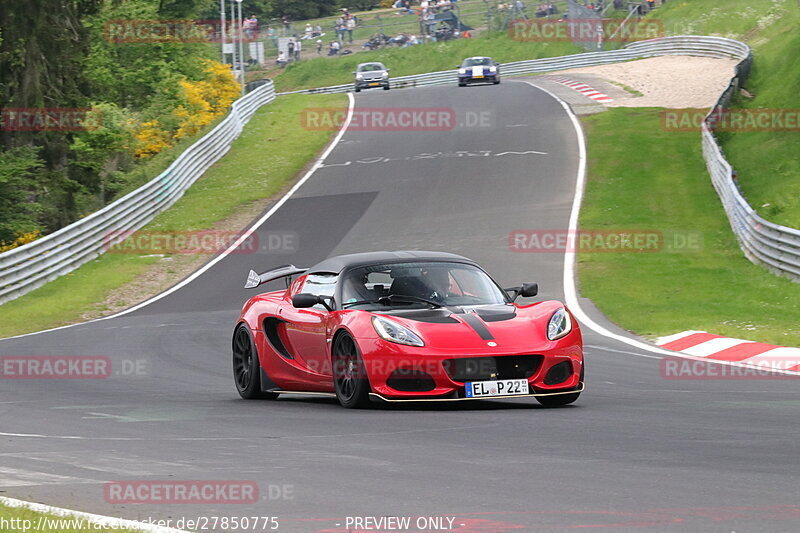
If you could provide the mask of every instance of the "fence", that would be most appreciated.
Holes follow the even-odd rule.
[[[36,241],[0,254],[0,305],[71,271],[102,253],[108,236],[113,231],[132,231],[141,227],[175,202],[208,168],[228,151],[233,140],[239,136],[245,124],[259,107],[276,99],[273,85],[270,81],[234,103],[229,114],[217,126],[186,150],[161,174],[143,186],[120,198],[99,211]]]
[[[0,255],[0,303],[4,303],[71,271],[100,254],[109,230],[137,230],[177,200],[206,169],[225,154],[257,108],[275,99],[274,87],[270,81],[234,103],[230,114],[210,132],[184,152],[167,170],[150,182],[99,211],[48,236]],[[771,223],[758,216],[742,196],[732,178],[732,170],[710,129],[705,126],[702,134],[704,156],[714,184],[735,232],[747,257],[776,271],[800,279],[800,231]],[[716,37],[678,36],[633,43],[620,50],[514,62],[501,65],[502,75],[527,75],[585,66],[591,66],[662,55],[686,55],[740,59],[736,75],[716,106],[726,106],[741,80],[747,77],[752,59],[749,47],[738,41]],[[454,70],[392,78],[392,87],[414,87],[457,84]],[[349,92],[354,86],[349,84],[293,92],[306,94]]]

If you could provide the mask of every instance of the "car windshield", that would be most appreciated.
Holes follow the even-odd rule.
[[[463,61],[462,67],[485,66],[493,66],[493,59],[486,57],[481,57],[479,58],[469,58]]]
[[[385,70],[384,64],[376,63],[371,63],[369,64],[363,64],[358,67],[358,71],[362,72],[381,71]]]
[[[373,265],[354,269],[346,273],[342,279],[342,307],[367,310],[385,310],[389,308],[425,308],[434,305],[449,306],[507,304],[507,296],[486,273],[473,265],[447,262],[422,262],[418,263],[396,263]]]

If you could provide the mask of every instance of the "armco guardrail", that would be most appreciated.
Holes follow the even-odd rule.
[[[150,182],[99,211],[52,234],[19,248],[0,254],[0,304],[11,300],[47,282],[73,270],[101,253],[107,236],[111,231],[131,231],[141,227],[177,200],[206,169],[225,154],[246,123],[258,107],[274,100],[275,94],[272,82],[258,88],[234,103],[231,113],[210,132],[184,152],[167,170]],[[800,279],[800,231],[770,223],[757,215],[742,196],[732,178],[732,171],[710,129],[703,130],[703,150],[710,174],[743,250],[751,260],[764,264],[778,272]],[[619,50],[505,63],[501,67],[503,75],[527,75],[579,67],[605,64],[661,55],[685,55],[740,59],[736,77],[718,102],[718,106],[726,105],[741,79],[746,77],[752,59],[749,46],[737,41],[723,38],[696,36],[677,36],[632,43]],[[392,78],[393,88],[456,84],[455,70]],[[292,92],[305,94],[322,93],[344,93],[352,90],[352,84]]]
[[[274,86],[270,81],[233,103],[230,113],[211,131],[187,149],[161,174],[143,186],[113,202],[101,210],[36,241],[0,254],[0,303],[4,303],[71,271],[102,253],[108,237],[113,232],[132,231],[141,227],[175,202],[210,166],[224,155],[241,132],[244,125],[261,106],[275,99]]]
[[[737,41],[723,38],[696,36],[676,36],[632,43],[619,50],[583,53],[573,55],[513,62],[501,64],[502,76],[528,75],[588,66],[593,66],[649,57],[667,55],[689,55],[710,57],[742,59],[750,54],[749,46]],[[390,82],[391,88],[416,87],[434,85],[456,85],[456,70],[450,70],[430,73],[391,78]],[[279,93],[279,95],[289,94],[341,93],[353,91],[353,84],[333,86]]]
[[[742,195],[733,176],[733,169],[725,158],[719,145],[713,134],[713,120],[728,104],[741,83],[749,74],[752,59],[749,54],[737,66],[737,71],[729,86],[723,93],[714,107],[704,120],[702,136],[704,158],[714,186],[721,200],[732,227],[746,256],[754,263],[762,264],[774,272],[800,281],[800,231],[770,222],[759,216]]]

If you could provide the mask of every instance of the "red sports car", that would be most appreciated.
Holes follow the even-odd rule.
[[[276,398],[279,394],[294,393],[335,395],[344,407],[363,407],[372,400],[395,401],[446,401],[533,396],[544,406],[560,406],[574,402],[585,388],[582,340],[578,324],[562,303],[550,300],[524,305],[515,303],[517,296],[534,297],[539,289],[534,282],[503,290],[478,264],[460,255],[438,252],[403,251],[363,253],[332,257],[308,269],[287,265],[262,274],[250,271],[245,287],[250,288],[285,277],[287,289],[258,294],[245,303],[233,335],[233,368],[236,387],[242,398]]]

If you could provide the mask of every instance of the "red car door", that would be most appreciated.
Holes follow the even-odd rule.
[[[287,295],[288,302],[279,310],[279,317],[285,321],[285,331],[290,353],[312,373],[330,376],[331,372],[330,362],[328,354],[329,348],[328,322],[330,317],[329,311],[321,304],[310,308],[298,309],[291,306],[291,295]],[[337,276],[312,274],[307,276],[296,293],[308,293],[320,296],[333,296]]]

